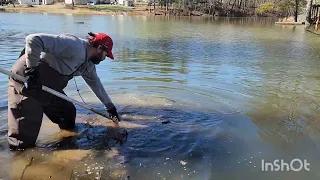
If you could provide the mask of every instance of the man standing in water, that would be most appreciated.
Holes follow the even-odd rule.
[[[112,119],[116,118],[120,120],[117,110],[105,90],[96,72],[96,66],[107,57],[114,59],[112,51],[113,45],[113,41],[107,34],[101,33],[89,33],[89,37],[86,41],[70,34],[63,34],[57,35],[40,33],[27,35],[25,48],[21,53],[19,58],[12,68],[11,71],[27,78],[27,86],[15,79],[9,77],[8,98],[8,142],[10,150],[22,150],[27,148],[34,147],[38,136],[44,112],[51,121],[57,124],[62,129],[71,130],[75,128],[76,109],[73,104],[60,98],[41,90],[42,84],[64,94],[63,90],[67,85],[69,80],[76,76],[82,76],[88,86],[104,105]]]

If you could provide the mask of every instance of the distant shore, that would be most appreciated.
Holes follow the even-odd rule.
[[[147,15],[151,14],[152,15],[147,9],[147,5],[144,6],[143,4],[134,8],[130,7],[121,6],[113,5],[96,5],[92,6],[80,5],[76,5],[75,7],[69,6],[65,6],[64,4],[60,3],[59,4],[49,5],[34,5],[31,7],[26,6],[28,5],[15,5],[15,8],[11,5],[7,6],[0,6],[0,11],[7,12],[15,12],[36,13],[42,13],[63,14],[91,14],[112,15]]]

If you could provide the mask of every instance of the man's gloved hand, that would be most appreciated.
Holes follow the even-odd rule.
[[[39,72],[38,67],[33,67],[29,68],[26,68],[25,72],[27,83],[26,89],[29,90],[37,91],[42,90],[42,85],[39,78]]]
[[[107,110],[111,119],[114,121],[115,120],[119,122],[120,120],[121,122],[121,120],[117,112],[117,108],[116,110],[115,106],[111,107],[113,108],[110,108]]]

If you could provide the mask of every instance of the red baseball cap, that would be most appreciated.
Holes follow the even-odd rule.
[[[87,33],[91,36],[89,37],[92,41],[93,42],[98,45],[104,46],[107,52],[107,56],[111,59],[115,59],[114,58],[112,51],[113,46],[113,42],[112,38],[108,35],[104,33],[99,32],[97,33]]]

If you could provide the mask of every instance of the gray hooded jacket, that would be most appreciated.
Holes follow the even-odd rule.
[[[112,108],[114,106],[110,98],[106,92],[96,72],[95,64],[88,60],[87,54],[87,50],[88,46],[86,40],[81,39],[73,35],[69,34],[64,34],[56,35],[50,34],[39,33],[35,34],[31,34],[26,37],[26,45],[25,50],[27,67],[34,67],[38,65],[40,58],[46,62],[54,69],[63,75],[72,76],[81,76],[85,81],[91,90],[108,109]]]

